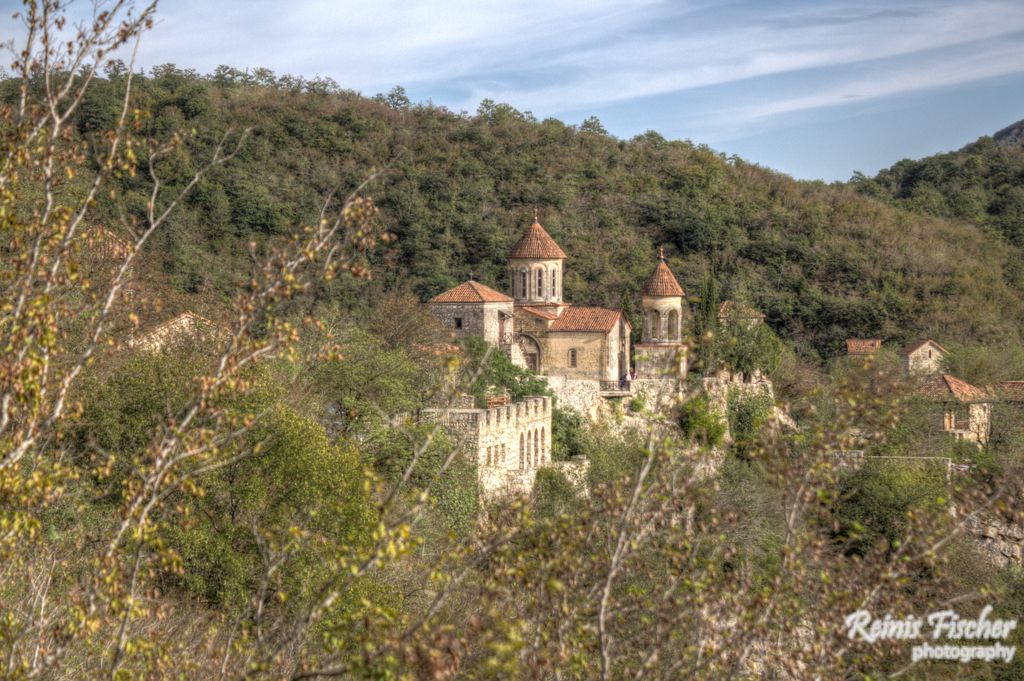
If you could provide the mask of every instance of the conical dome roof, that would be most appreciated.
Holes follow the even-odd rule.
[[[527,259],[565,259],[566,255],[554,240],[535,218],[533,224],[525,231],[523,235],[510,251],[510,258]]]
[[[659,252],[659,262],[653,273],[647,280],[642,290],[642,295],[656,297],[685,296],[684,291],[665,262],[663,252]]]

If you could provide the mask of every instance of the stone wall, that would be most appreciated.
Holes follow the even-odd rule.
[[[562,302],[562,291],[563,261],[559,259],[518,259],[514,258],[510,260],[508,272],[510,277],[513,296],[519,303],[528,304],[541,304]],[[526,288],[522,288],[525,282]]]
[[[487,409],[428,409],[421,412],[423,419],[441,424],[453,435],[464,454],[476,465],[479,492],[482,497],[493,498],[505,495],[530,494],[537,468],[551,462],[551,397],[526,398],[515,404]]]
[[[941,369],[941,364],[944,354],[936,348],[932,347],[931,343],[927,343],[913,352],[903,356],[903,363],[905,370],[912,374],[921,375],[926,375],[939,373]]]
[[[496,346],[501,343],[503,326],[505,334],[511,334],[513,325],[512,319],[513,309],[513,302],[499,302],[495,303],[434,303],[428,306],[431,313],[445,329],[450,330],[456,338],[481,337],[490,344]],[[502,316],[507,320],[502,325]],[[461,326],[457,320],[461,320]]]
[[[760,397],[767,397],[773,405],[773,414],[770,422],[772,426],[795,429],[796,425],[786,411],[775,404],[773,383],[759,372],[748,375],[724,371],[715,376],[701,379],[702,388],[707,396],[709,407],[721,417],[726,425],[726,442],[732,442],[732,436],[728,429],[728,400],[731,393],[743,399],[750,399]]]
[[[968,533],[973,536],[985,554],[997,565],[1001,567],[1012,564],[1021,566],[1024,553],[1024,526],[989,517],[985,518],[971,516],[965,523],[965,527]]]
[[[649,379],[677,379],[685,381],[688,369],[687,356],[687,346],[683,344],[638,344],[635,348],[636,352],[635,363],[635,369],[638,378]]]
[[[638,378],[631,382],[631,389],[633,394],[641,397],[647,410],[653,413],[662,413],[673,408],[681,394],[682,382],[673,376],[654,378]]]
[[[584,497],[589,496],[588,481],[590,466],[590,460],[583,457],[575,457],[569,460],[554,462],[551,465],[563,475],[577,493]]]
[[[600,381],[593,379],[583,379],[554,375],[546,376],[548,385],[557,398],[559,407],[570,409],[592,420],[596,420],[603,399],[600,395]]]
[[[607,368],[606,357],[608,351],[607,336],[598,332],[557,332],[542,337],[545,353],[542,366],[546,374],[578,379],[589,379],[599,376],[603,376]],[[570,366],[570,351],[576,349],[576,367]]]

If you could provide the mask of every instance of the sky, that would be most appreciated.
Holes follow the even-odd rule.
[[[1024,118],[1024,0],[520,0],[379,0],[355,2],[320,0],[162,0],[154,30],[143,39],[139,62],[146,67],[167,63],[208,73],[221,63],[240,68],[268,67],[280,75],[330,76],[342,86],[370,95],[402,85],[412,100],[473,112],[484,98],[573,124],[596,115],[611,134],[626,139],[652,129],[671,139],[689,139],[803,179],[847,180],[855,170],[870,174],[897,161],[954,149]],[[17,35],[10,21],[0,25],[5,39]],[[0,0],[5,17],[20,3]]]

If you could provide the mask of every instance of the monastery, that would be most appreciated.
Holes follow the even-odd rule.
[[[599,392],[612,393],[628,392],[628,382],[633,373],[631,340],[632,326],[621,309],[574,305],[564,300],[562,287],[566,254],[535,218],[509,253],[509,296],[471,279],[429,300],[430,312],[458,338],[477,336],[506,352],[515,364],[557,380],[548,382],[556,389],[583,381],[596,383]],[[688,311],[683,290],[660,254],[657,265],[641,291],[644,325],[638,346],[635,376],[651,379],[666,377],[673,381],[685,372],[686,346],[683,341],[683,331]]]
[[[682,336],[688,313],[684,292],[660,253],[656,266],[640,292],[643,312],[642,342],[631,348],[632,327],[622,309],[574,305],[563,298],[565,253],[535,218],[509,252],[508,295],[471,279],[429,300],[429,311],[456,338],[478,337],[508,355],[514,364],[544,376],[560,403],[585,414],[594,411],[603,399],[630,396],[636,383],[658,386],[651,394],[674,393],[685,376],[687,347]],[[539,467],[556,467],[580,488],[586,477],[587,461],[551,462],[551,400],[546,397],[527,399],[513,405],[489,405],[487,409],[427,409],[423,415],[427,420],[444,425],[458,440],[468,459],[476,463],[479,495],[486,497],[530,494]],[[636,352],[635,370],[630,357]]]

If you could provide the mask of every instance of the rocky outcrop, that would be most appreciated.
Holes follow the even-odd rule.
[[[1001,567],[1012,564],[1020,565],[1024,556],[1024,526],[990,517],[971,516],[965,524],[967,532],[971,535],[989,558],[997,565]]]

